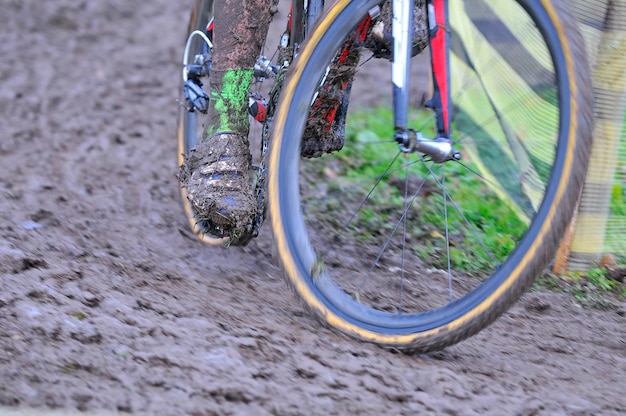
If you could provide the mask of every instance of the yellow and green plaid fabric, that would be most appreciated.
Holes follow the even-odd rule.
[[[626,0],[568,0],[580,24],[581,30],[584,34],[593,74],[595,98],[595,121],[594,140],[589,169],[581,201],[572,244],[569,266],[570,270],[585,270],[594,266],[604,254],[613,254],[621,261],[626,261],[626,166],[626,132],[624,128],[624,117],[626,97]]]
[[[465,123],[464,128],[455,131],[468,131],[467,126],[471,125],[469,137],[461,137],[463,148],[496,193],[509,202],[521,218],[529,220],[541,200],[554,154],[558,115],[554,73],[549,53],[539,31],[515,1],[473,1],[470,8],[460,1],[450,8],[450,24],[455,36],[451,36],[451,87],[455,102],[455,123]],[[589,170],[582,197],[570,249],[569,269],[589,269],[604,254],[611,253],[626,262],[626,139],[623,126],[626,94],[626,0],[567,0],[580,24],[592,68],[595,98],[595,121],[594,142]]]

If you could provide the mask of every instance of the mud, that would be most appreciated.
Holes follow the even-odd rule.
[[[111,414],[200,415],[253,414],[308,415],[312,414],[615,415],[626,413],[626,307],[622,302],[604,310],[580,305],[572,295],[540,290],[532,291],[491,327],[469,340],[436,354],[417,356],[397,354],[339,336],[310,320],[283,282],[273,251],[269,228],[245,248],[211,248],[197,241],[187,227],[178,196],[175,135],[181,54],[190,3],[154,0],[148,2],[55,0],[39,1],[1,0],[0,5],[0,385],[0,403],[4,414]],[[369,90],[361,96],[374,102],[383,100]],[[368,73],[378,83],[383,75]]]
[[[392,18],[392,3],[388,1],[381,6],[379,21],[372,29],[373,35],[371,38],[374,42],[368,42],[368,46],[376,56],[383,57],[390,60],[392,59],[393,39],[391,32]],[[412,56],[415,56],[428,47],[429,37],[429,27],[425,0],[417,0],[414,4],[413,22],[415,26],[412,49]]]
[[[216,21],[214,33],[216,45],[216,52],[214,58],[215,68],[220,70],[246,68],[253,68],[259,53],[262,49],[265,42],[264,34],[266,34],[272,18],[272,14],[276,12],[278,0],[247,0],[243,2],[244,6],[241,11],[238,0],[224,0],[219,2],[215,2],[216,14],[223,16],[223,21]]]
[[[345,142],[345,124],[348,106],[350,89],[359,64],[360,54],[360,48],[353,42],[348,41],[343,45],[341,50],[346,56],[331,63],[325,81],[317,90],[317,97],[309,113],[301,143],[301,156],[308,158],[320,157],[325,154],[341,150]]]

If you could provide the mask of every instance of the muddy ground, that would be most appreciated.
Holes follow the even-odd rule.
[[[267,226],[259,239],[244,248],[212,248],[197,241],[187,228],[177,192],[175,135],[181,47],[191,1],[60,0],[50,1],[0,0],[0,402],[6,414],[67,414],[79,410],[95,414],[124,413],[166,415],[253,414],[308,415],[312,414],[613,415],[626,413],[626,308],[623,304],[604,310],[579,305],[571,295],[533,290],[505,316],[474,338],[434,355],[407,356],[337,336],[309,319],[283,282]]]

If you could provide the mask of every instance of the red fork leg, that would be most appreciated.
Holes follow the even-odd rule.
[[[434,95],[429,106],[434,109],[437,116],[437,125],[439,135],[450,136],[450,122],[451,114],[449,60],[449,34],[447,30],[448,24],[448,0],[431,0],[428,4],[430,35],[431,58],[434,87]]]

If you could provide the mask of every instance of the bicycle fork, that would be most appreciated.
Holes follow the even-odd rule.
[[[449,67],[449,35],[446,29],[448,25],[448,0],[427,0],[429,27],[429,37],[434,88],[433,97],[425,104],[435,112],[437,127],[437,136],[433,139],[425,138],[422,134],[408,127],[408,121],[412,48],[414,29],[414,0],[393,0],[392,5],[392,17],[393,52],[392,71],[394,118],[394,138],[399,144],[403,152],[419,152],[425,154],[432,160],[439,163],[460,159],[460,153],[452,147],[450,124],[451,110],[450,106]]]

